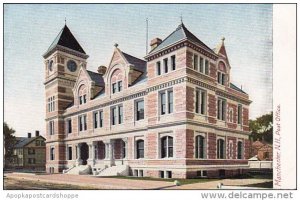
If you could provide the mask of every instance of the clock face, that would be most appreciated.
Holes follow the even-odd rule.
[[[75,72],[77,68],[77,64],[74,62],[76,61],[70,60],[67,62],[67,66],[68,68],[71,72]]]
[[[50,60],[48,64],[48,68],[50,72],[51,71],[53,70],[53,60]]]

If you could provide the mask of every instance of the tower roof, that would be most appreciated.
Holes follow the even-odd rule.
[[[68,28],[66,24],[61,30],[50,46],[45,54],[46,54],[49,52],[58,45],[69,48],[70,49],[74,50],[81,53],[86,54],[85,52],[79,43],[71,32],[69,28]]]
[[[205,44],[192,33],[187,29],[183,23],[181,23],[177,28],[176,30],[172,32],[169,36],[164,39],[160,45],[159,45],[151,51],[148,53],[151,54],[157,52],[162,49],[172,44],[184,39],[187,39],[198,44],[203,47],[210,52],[214,54],[215,54],[213,50],[212,50]]]

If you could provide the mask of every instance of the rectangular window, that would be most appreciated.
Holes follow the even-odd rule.
[[[142,101],[137,101],[136,104],[136,120],[138,121],[144,119],[144,100],[140,100]]]
[[[98,112],[94,112],[94,127],[95,129],[98,128],[98,114],[99,116]]]
[[[68,134],[72,133],[72,120],[71,119],[67,119],[67,132]]]
[[[164,178],[164,171],[159,171],[160,175],[160,178]]]
[[[112,125],[116,125],[117,119],[117,107],[113,107],[111,111],[112,113]]]
[[[117,117],[119,117],[118,120],[119,124],[122,124],[123,122],[123,106],[119,106],[118,109],[119,116]]]
[[[159,60],[156,64],[157,75],[161,75],[161,64]]]
[[[81,96],[80,95],[79,100],[80,105],[83,104],[83,97]]]
[[[99,123],[100,121],[99,126],[99,127],[103,127],[103,111],[100,111],[99,114]]]
[[[173,91],[168,91],[168,113],[173,113]]]
[[[172,178],[172,171],[166,171],[167,178]]]
[[[221,120],[225,121],[226,107],[226,101],[223,99],[219,98],[218,101],[218,106],[217,104],[218,108],[217,110],[218,112],[218,116],[217,116],[219,120]]]
[[[35,154],[35,149],[31,148],[28,148],[28,154],[32,155]]]
[[[79,131],[83,131],[87,130],[87,116],[86,115],[82,115],[80,116],[79,117]]]
[[[174,54],[172,57],[171,55],[171,62],[172,70],[175,70],[176,68],[176,58]]]
[[[201,56],[200,59],[200,70],[199,70],[202,74],[204,71],[204,69],[203,64],[204,60]]]
[[[55,149],[56,148],[52,147],[50,149],[50,160],[54,160],[55,158]]]
[[[224,85],[225,85],[225,79],[226,77],[224,73],[220,72],[218,72],[218,83]]]
[[[68,160],[72,160],[72,147],[70,146],[68,146]]]
[[[199,59],[198,61],[198,56],[195,54],[194,53],[193,62],[194,70],[198,71],[198,63]]]
[[[238,124],[241,124],[242,122],[242,106],[240,103],[238,106]]]
[[[113,94],[117,92],[117,85],[118,84],[114,83],[112,85],[112,92]]]
[[[164,61],[164,73],[168,73],[168,58],[166,58],[162,61]]]
[[[160,105],[161,103],[161,115],[167,114],[166,113],[166,96],[165,92],[164,92],[160,94],[160,98],[161,102]]]
[[[53,97],[48,98],[48,112],[56,111],[55,110],[55,96],[51,96]]]
[[[199,113],[204,115],[206,112],[206,91],[202,90],[198,90],[200,89],[196,90],[196,99],[195,103],[196,101],[195,109],[196,113]]]
[[[49,133],[50,135],[54,135],[54,121],[50,121],[49,124]]]
[[[87,100],[86,99],[86,95],[83,95],[83,103],[85,104]]]
[[[36,141],[36,146],[41,146],[41,141],[37,140]]]
[[[118,90],[119,92],[122,91],[122,81],[119,81],[118,84]]]
[[[205,60],[205,74],[208,75],[209,71],[209,61],[207,60]]]

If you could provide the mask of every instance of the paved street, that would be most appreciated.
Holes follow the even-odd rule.
[[[188,189],[186,190],[195,189],[216,189],[218,183],[222,183],[228,186],[243,186],[255,184],[259,184],[272,181],[270,179],[226,179],[207,182],[196,183],[179,186],[174,186],[173,182],[162,181],[144,180],[138,180],[126,179],[95,177],[87,175],[78,175],[56,174],[45,174],[39,175],[20,173],[6,173],[5,175],[6,179],[5,184],[5,188],[10,189],[25,189],[92,189]],[[24,184],[20,188],[20,182],[22,185],[22,180],[23,182],[30,181],[31,184]]]

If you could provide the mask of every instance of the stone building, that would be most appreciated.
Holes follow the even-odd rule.
[[[28,137],[16,137],[16,143],[13,150],[13,157],[11,161],[9,163],[9,168],[12,168],[18,170],[24,170],[43,171],[45,170],[46,160],[46,150],[45,141],[46,139],[42,136],[40,136],[39,131],[35,131],[35,137],[31,137],[31,133],[28,133]]]
[[[272,145],[265,142],[266,141],[261,141],[257,140],[251,144],[251,157],[256,156],[258,160],[263,161],[272,161],[273,159],[273,147]]]
[[[250,99],[248,95],[232,83],[230,74],[231,68],[224,44],[225,37],[215,49],[211,49],[193,34],[181,23],[168,37],[163,40],[156,38],[151,41],[151,51],[142,59],[123,52],[116,43],[110,62],[107,66],[100,66],[97,72],[90,71],[87,62],[88,56],[66,25],[65,25],[44,55],[45,77],[47,140],[46,144],[47,172],[54,173],[75,171],[88,173],[92,170],[99,175],[123,174],[127,175],[169,178],[214,177],[225,176],[230,176],[241,173],[248,168],[247,161],[249,157],[249,128],[248,123]]]

